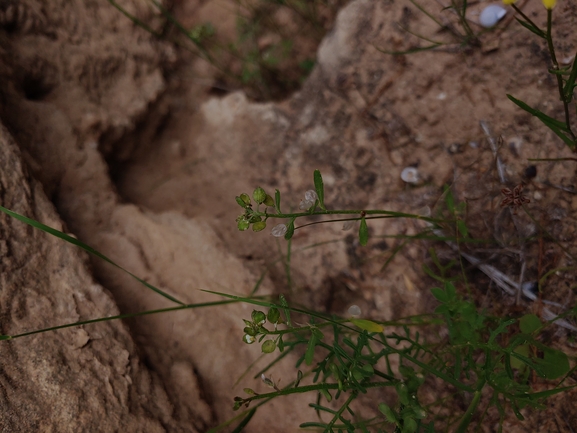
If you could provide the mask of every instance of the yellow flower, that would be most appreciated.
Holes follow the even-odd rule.
[[[503,0],[503,3],[507,5],[510,5],[516,2],[516,0]]]
[[[557,0],[542,0],[543,5],[548,9],[550,10],[554,8],[556,4]]]

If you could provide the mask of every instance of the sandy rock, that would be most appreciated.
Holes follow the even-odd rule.
[[[57,431],[62,432],[95,431],[105,432],[118,431],[153,432],[178,431],[193,431],[194,417],[175,418],[172,405],[159,381],[141,362],[135,345],[125,326],[119,320],[59,330],[0,342],[0,406],[0,427],[5,432]],[[2,214],[0,218],[0,242],[2,254],[0,264],[0,323],[2,335],[15,335],[52,326],[120,314],[108,292],[93,281],[87,267],[87,255],[75,247]],[[63,224],[42,191],[42,186],[29,175],[14,141],[5,127],[0,125],[0,204],[62,231]]]

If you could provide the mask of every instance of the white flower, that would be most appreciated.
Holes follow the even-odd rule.
[[[300,202],[299,207],[300,210],[306,210],[310,209],[314,205],[318,198],[317,193],[313,190],[309,190],[305,192],[305,199]]]
[[[272,228],[271,233],[274,237],[282,237],[286,234],[287,230],[287,226],[284,224],[278,224]]]

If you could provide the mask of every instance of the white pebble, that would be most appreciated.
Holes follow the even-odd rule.
[[[401,173],[401,178],[404,182],[408,183],[412,183],[414,184],[418,182],[419,180],[419,175],[418,170],[414,167],[409,167],[411,166],[404,168]]]
[[[495,26],[507,13],[506,9],[498,5],[494,4],[495,5],[490,5],[484,8],[479,17],[479,22],[483,27],[488,28]]]
[[[361,315],[361,311],[360,307],[356,305],[351,305],[353,306],[349,307],[348,312],[351,316],[357,317]]]

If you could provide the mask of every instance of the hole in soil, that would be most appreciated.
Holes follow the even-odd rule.
[[[28,76],[24,76],[22,83],[22,88],[24,92],[26,99],[31,100],[42,100],[51,92],[53,88],[51,84],[47,83],[43,77],[39,77],[27,75]]]

